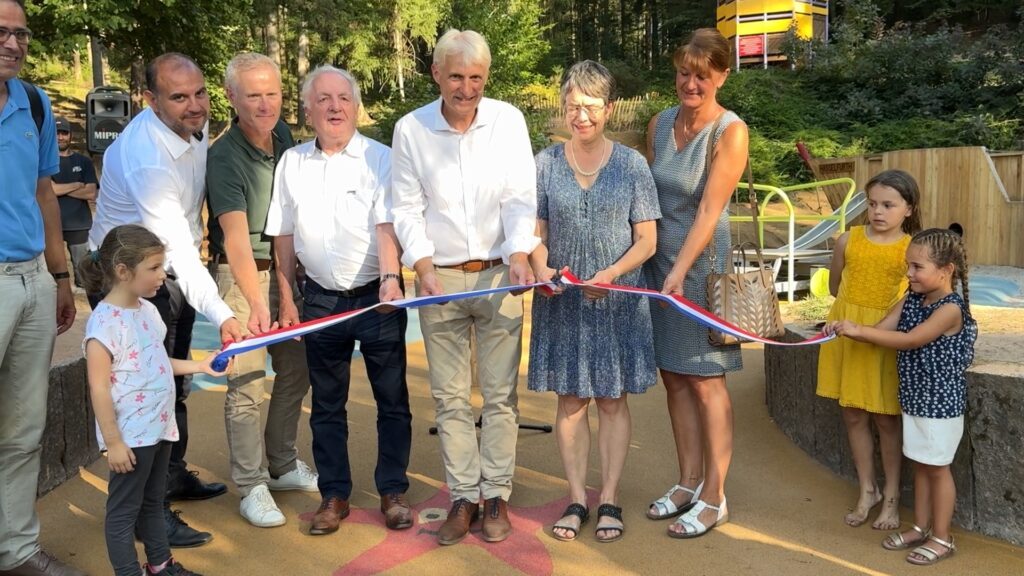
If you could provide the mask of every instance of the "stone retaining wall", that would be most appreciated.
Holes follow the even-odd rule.
[[[964,436],[952,467],[957,489],[957,500],[953,521],[963,528],[1005,540],[1017,545],[1024,545],[1024,365],[1008,363],[984,363],[968,370],[968,403]],[[788,347],[765,346],[766,402],[769,414],[784,433],[812,457],[843,477],[857,481],[837,401],[817,397],[815,393],[819,346]],[[913,499],[911,466],[905,461],[902,477],[902,505],[911,508]],[[813,334],[789,325],[785,341],[799,341]],[[880,459],[876,452],[876,469],[881,471]]]
[[[80,467],[89,465],[99,457],[99,450],[95,435],[94,413],[91,406],[84,357],[52,367],[49,374],[49,383],[47,419],[42,442],[41,465],[38,487],[39,496],[51,491],[65,481],[77,475]]]

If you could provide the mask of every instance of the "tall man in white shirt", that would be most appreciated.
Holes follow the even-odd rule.
[[[533,282],[526,256],[540,243],[536,235],[536,171],[525,119],[520,111],[506,103],[482,97],[492,57],[486,42],[477,32],[450,30],[438,40],[431,71],[440,88],[441,98],[401,118],[394,131],[392,166],[395,228],[404,251],[403,262],[416,270],[420,296]],[[420,312],[440,440],[452,506],[437,539],[442,546],[461,542],[477,517],[480,499],[484,499],[482,535],[487,542],[504,541],[512,531],[506,506],[511,492],[516,448],[518,413],[516,388],[520,364],[523,305],[522,296],[505,293],[423,308]],[[475,329],[478,379],[483,398],[481,439],[478,447],[470,399],[470,330]]]
[[[209,99],[202,72],[188,56],[170,52],[154,59],[146,69],[147,90],[143,93],[149,107],[135,117],[105,153],[97,210],[89,236],[90,249],[95,251],[109,231],[118,225],[139,224],[157,234],[167,247],[166,258],[167,280],[151,301],[158,309],[168,329],[165,345],[171,358],[188,359],[196,308],[219,328],[222,340],[239,340],[242,336],[241,327],[230,308],[220,299],[216,285],[200,258],[199,248],[203,235],[201,215],[205,184]],[[172,446],[167,486],[169,499],[205,499],[225,493],[227,487],[221,483],[204,484],[187,468],[184,458],[188,439],[186,400],[191,381],[176,376],[176,418],[181,439]],[[209,533],[193,530],[165,503],[169,541],[172,547],[190,547],[205,544],[213,538]],[[99,295],[93,294],[89,300],[96,303]]]
[[[390,154],[388,147],[365,137],[356,130],[360,97],[357,83],[347,71],[322,65],[305,78],[301,96],[317,138],[286,151],[278,165],[265,233],[274,237],[274,255],[280,290],[280,323],[288,327],[300,320],[291,294],[297,257],[306,270],[302,317],[303,322],[402,298],[399,251],[389,206]],[[313,435],[313,455],[319,475],[318,484],[322,500],[310,526],[310,535],[332,534],[348,514],[352,482],[347,447],[348,434],[347,409],[352,354],[357,340],[377,405],[378,458],[374,478],[387,528],[404,529],[412,526],[411,510],[404,495],[409,485],[406,473],[411,442],[411,417],[406,380],[405,333],[408,314],[400,309],[386,314],[371,313],[305,336],[312,400],[310,423]]]

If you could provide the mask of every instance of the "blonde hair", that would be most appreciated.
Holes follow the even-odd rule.
[[[117,280],[116,268],[120,263],[132,270],[148,257],[165,252],[166,248],[157,236],[142,226],[134,225],[121,225],[110,230],[97,250],[89,253],[78,265],[77,274],[86,292],[96,294],[108,292]]]
[[[461,31],[456,29],[450,29],[441,36],[436,45],[433,54],[433,64],[439,67],[445,64],[448,58],[461,58],[464,64],[481,64],[489,69],[492,59],[488,43],[484,37],[477,32],[470,30]]]
[[[730,69],[731,55],[731,46],[722,34],[715,28],[701,28],[694,31],[685,43],[676,50],[672,58],[675,68],[686,68],[695,73],[702,76],[707,76],[709,71],[713,70],[722,73]]]

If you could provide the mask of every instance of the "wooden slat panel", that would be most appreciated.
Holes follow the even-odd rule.
[[[921,214],[924,227],[945,227],[956,221],[964,227],[971,263],[1024,267],[1024,152],[994,153],[990,160],[988,151],[981,147],[959,147],[953,148],[902,150],[876,155],[819,160],[819,164],[837,168],[851,166],[848,173],[833,169],[834,174],[853,177],[860,188],[874,175],[885,169],[903,169],[918,181],[922,193]]]

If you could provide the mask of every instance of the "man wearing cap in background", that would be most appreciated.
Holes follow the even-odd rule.
[[[76,273],[79,263],[88,251],[88,233],[92,223],[92,215],[90,202],[95,200],[97,192],[97,180],[94,166],[90,158],[72,150],[72,132],[71,125],[65,117],[59,115],[55,120],[60,162],[60,171],[52,177],[54,191],[58,198],[63,238],[71,257],[72,267],[75,271],[75,286],[82,287]]]

